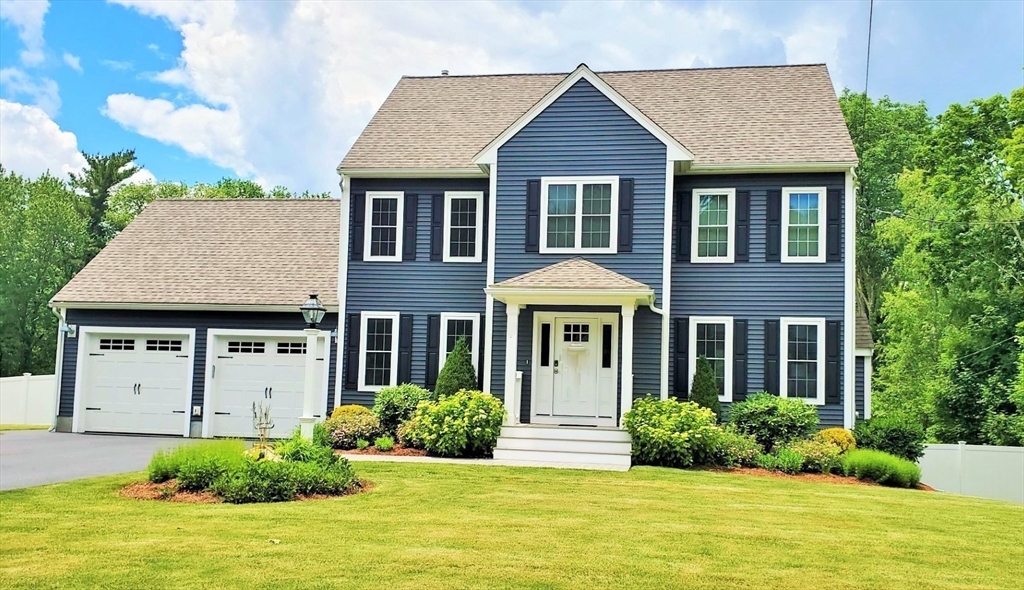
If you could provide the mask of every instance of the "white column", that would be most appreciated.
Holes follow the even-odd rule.
[[[519,304],[506,303],[506,342],[504,391],[507,413],[506,420],[508,424],[517,424],[519,400],[516,395],[516,381],[517,361]]]
[[[303,414],[300,418],[300,428],[301,436],[308,440],[312,439],[314,424],[316,420],[314,416],[316,400],[315,392],[317,345],[319,329],[305,329],[306,339],[305,373],[304,378],[303,401]]]
[[[621,310],[622,318],[622,352],[621,375],[621,410],[622,416],[631,409],[633,395],[633,322],[635,311],[633,305],[624,305]],[[622,421],[620,415],[620,426]]]
[[[864,417],[865,420],[871,418],[871,406],[872,384],[872,374],[873,370],[872,361],[872,355],[864,356]]]

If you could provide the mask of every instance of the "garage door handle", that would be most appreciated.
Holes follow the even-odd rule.
[[[176,355],[176,358],[189,358],[188,355]]]
[[[106,354],[104,353],[89,353],[89,356],[103,356]]]
[[[272,387],[270,387],[269,390],[269,399],[273,400],[272,399]]]
[[[215,415],[230,415],[230,413],[228,412],[214,412]]]
[[[264,392],[264,399],[267,399],[268,397],[268,392],[269,388],[267,387],[265,387]]]
[[[183,414],[186,412],[183,410],[179,410],[181,411],[173,411],[173,413],[178,414]]]
[[[91,411],[97,411],[101,410],[101,408],[95,407],[87,407],[84,409]]]

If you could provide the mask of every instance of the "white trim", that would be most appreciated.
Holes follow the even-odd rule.
[[[488,226],[489,230],[486,286],[489,287],[494,284],[495,275],[496,237],[498,230],[498,225],[496,221],[497,199],[497,164],[493,163],[490,167],[488,210]],[[492,390],[492,378],[494,322],[494,296],[485,288],[486,301],[485,309],[484,377],[483,388],[486,392]]]
[[[788,397],[788,328],[791,326],[812,325],[817,327],[817,357],[816,361],[817,377],[817,395],[815,399],[805,398],[799,398],[812,405],[825,405],[826,393],[825,389],[826,343],[826,318],[786,317],[781,317],[780,324],[780,396],[784,398]]]
[[[401,262],[403,255],[404,213],[404,191],[366,191],[365,196],[366,201],[364,225],[364,239],[363,262]],[[395,254],[391,256],[375,256],[371,254],[373,201],[377,199],[396,199],[396,231]]]
[[[860,357],[869,357],[873,356],[873,349],[865,348],[856,348],[854,352],[855,356]]]
[[[506,408],[506,424],[513,425],[519,422],[521,399],[521,391],[517,386],[517,376],[521,379],[521,374],[518,370],[518,334],[520,306],[516,304],[506,304],[506,331],[504,379],[503,396]]]
[[[661,342],[660,399],[667,400],[669,391],[669,377],[670,317],[673,251],[672,244],[674,196],[674,187],[675,167],[673,162],[667,161],[666,169],[664,231],[663,252],[662,297],[660,314],[662,319]],[[657,311],[657,307],[651,306],[651,310]]]
[[[338,301],[338,325],[336,331],[338,344],[344,342],[347,325],[345,321],[347,298],[347,279],[349,260],[350,221],[351,193],[351,179],[342,173],[340,182],[341,188],[340,240],[339,249],[337,297]],[[343,381],[345,354],[338,354],[336,362],[336,371],[337,377],[335,381],[333,408],[340,406]]]
[[[654,297],[654,291],[648,288],[644,289],[626,289],[620,290],[602,289],[557,289],[488,287],[485,292],[499,301],[507,304],[530,305],[555,305],[559,304],[574,305],[630,305],[634,307],[640,304],[650,305]]]
[[[692,382],[695,375],[697,358],[696,352],[697,324],[723,324],[725,328],[725,357],[724,394],[719,395],[719,402],[731,402],[733,395],[734,358],[733,343],[733,316],[690,316],[688,320],[688,373],[689,377],[688,390],[692,387]]]
[[[337,170],[339,174],[349,178],[479,178],[486,177],[487,173],[479,167],[459,168],[346,168],[339,166]]]
[[[397,386],[399,332],[400,312],[380,311],[362,311],[360,315],[359,369],[358,382],[358,391],[375,393],[386,386]],[[392,319],[392,337],[390,381],[388,385],[378,386],[370,386],[365,383],[366,361],[366,351],[367,323],[368,319]]]
[[[854,183],[854,170],[851,166],[845,173],[844,205],[844,321],[843,325],[844,353],[843,391],[844,409],[844,428],[852,428],[855,421],[855,383],[854,378],[855,362],[853,357],[855,345],[856,307],[856,274],[855,270],[856,258],[856,191]],[[866,394],[865,403],[867,404],[868,398]]]
[[[451,320],[469,320],[473,321],[472,336],[473,345],[471,351],[472,361],[474,369],[478,371],[478,363],[480,344],[480,313],[475,313],[450,312],[452,313],[440,313],[440,320],[441,324],[440,331],[438,374],[443,369],[448,354],[447,349],[448,323]]]
[[[217,339],[228,337],[285,338],[303,338],[307,336],[305,330],[233,329],[209,328],[207,332],[204,389],[202,428],[201,437],[206,438],[213,436],[210,432],[210,422],[215,392],[214,375],[213,369],[217,353]],[[331,330],[320,330],[316,338],[324,340],[324,365],[322,379],[322,393],[318,408],[325,412],[330,394],[328,386],[331,351]],[[306,355],[310,353],[307,347]],[[315,349],[312,353],[317,354]]]
[[[544,254],[552,253],[577,254],[616,254],[618,241],[619,176],[575,176],[571,177],[541,177],[540,241],[539,253]],[[607,184],[611,186],[611,199],[609,217],[610,222],[609,247],[582,247],[583,193],[584,184],[598,185]],[[547,244],[548,208],[548,194],[549,188],[552,184],[557,185],[576,185],[575,226],[574,246],[570,248],[550,247]]]
[[[694,163],[685,173],[692,174],[749,173],[780,172],[844,172],[849,170],[851,166],[855,166],[856,162],[785,162],[781,163],[747,164],[704,164]]]
[[[826,263],[827,202],[827,187],[783,187],[782,192],[782,208],[781,215],[782,219],[781,232],[781,263]],[[818,256],[789,256],[789,230],[790,195],[796,193],[818,193]]]
[[[65,340],[65,331],[60,328],[66,326],[66,310],[59,308],[52,308],[54,313],[59,316],[59,321],[57,333],[57,345],[55,357],[54,401],[53,410],[53,414],[51,417],[51,431],[55,431],[57,426],[57,419],[59,415],[61,386],[64,374],[63,365],[63,360]]]
[[[443,222],[443,262],[468,263],[478,263],[482,261],[482,240],[484,211],[483,210],[483,191],[446,191],[444,195]],[[450,256],[451,220],[451,207],[453,199],[473,199],[477,202],[476,213],[476,226],[474,251],[476,255],[469,257]]]
[[[704,164],[694,163],[680,173],[697,175],[704,174],[740,173],[791,172],[846,172],[857,162],[782,162],[780,163],[754,164]],[[350,178],[488,178],[487,166],[492,162],[475,167],[459,168],[378,168],[338,167],[336,172]],[[670,159],[669,164],[675,164]]]
[[[295,312],[302,301],[297,301],[293,304],[267,305],[246,305],[224,304],[191,304],[115,302],[87,303],[63,302],[51,304],[54,308],[65,309],[92,309],[131,310],[195,311],[238,312],[284,312],[291,313]],[[325,304],[325,307],[329,313],[338,311],[338,306]]]
[[[94,334],[129,334],[180,335],[189,337],[189,355],[188,360],[185,364],[187,369],[185,419],[183,437],[189,437],[190,429],[195,357],[196,335],[196,328],[152,328],[97,326],[79,326],[77,330],[78,345],[73,407],[72,432],[78,433],[82,431],[82,389],[84,385],[84,369],[88,353],[88,336]]]
[[[716,189],[693,189],[692,208],[693,231],[691,231],[691,250],[692,254],[690,262],[697,263],[734,263],[735,255],[735,242],[736,224],[735,220],[736,208],[736,188],[718,188]],[[727,256],[700,256],[698,247],[700,223],[700,198],[704,196],[718,196],[724,194],[727,198]]]
[[[871,356],[865,356],[864,361],[864,419],[871,419],[871,406],[872,384],[873,362]]]
[[[494,164],[497,160],[498,149],[502,146],[579,81],[585,79],[604,95],[666,146],[668,160],[673,161],[681,160],[691,161],[695,158],[690,151],[626,99],[585,64],[581,64],[560,82],[516,121],[495,138],[474,157],[474,164]]]

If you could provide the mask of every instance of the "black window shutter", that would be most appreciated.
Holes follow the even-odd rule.
[[[688,318],[680,318],[678,317],[674,319],[675,340],[674,369],[674,382],[673,387],[674,397],[681,400],[688,399]]]
[[[827,212],[826,242],[827,262],[841,262],[842,258],[841,241],[841,229],[842,211],[841,204],[843,193],[843,189],[828,189],[826,206]]]
[[[677,192],[676,202],[678,215],[676,215],[677,227],[676,261],[689,261],[691,257],[691,237],[692,215],[692,190],[682,190]]]
[[[484,378],[483,369],[484,365],[482,357],[485,349],[484,344],[486,341],[487,336],[485,333],[486,329],[485,314],[480,314],[480,327],[479,332],[481,341],[475,344],[477,351],[476,359],[477,361],[477,367],[478,389],[481,391],[487,391],[484,386]]]
[[[826,340],[825,397],[826,404],[840,404],[840,330],[842,322],[838,321],[826,321]]]
[[[365,193],[361,192],[352,194],[352,208],[350,224],[351,226],[351,237],[350,260],[362,260],[363,258],[366,204],[366,197]]]
[[[425,387],[432,390],[436,383],[436,379],[439,371],[440,319],[440,314],[428,315],[427,350]]]
[[[733,401],[736,402],[745,400],[747,392],[748,350],[747,340],[748,332],[748,324],[747,320],[735,320],[733,327],[734,332],[733,357]]]
[[[347,329],[347,335],[345,353],[345,369],[344,384],[346,390],[355,391],[358,387],[358,378],[360,361],[359,356],[360,334],[360,314],[356,313],[350,313],[346,315]]]
[[[403,223],[404,228],[403,237],[403,246],[402,261],[414,261],[416,258],[416,243],[418,208],[418,196],[414,194],[407,194],[405,197],[404,209],[403,214],[404,218]]]
[[[412,350],[413,330],[414,317],[410,314],[400,314],[399,325],[399,334],[397,384],[411,383]]]
[[[527,187],[526,212],[526,236],[525,251],[529,253],[535,253],[539,252],[540,235],[540,205],[541,201],[540,186],[540,180],[527,180]]]
[[[444,195],[432,195],[431,220],[431,234],[430,257],[430,261],[439,261],[443,260],[443,240],[444,218]]]
[[[737,262],[749,262],[749,256],[750,214],[750,191],[737,191],[736,195],[735,230],[735,255],[734,260]]]
[[[780,189],[767,190],[767,228],[765,258],[767,262],[777,262],[781,260],[782,237],[781,232],[782,198],[782,193]]]
[[[765,347],[764,390],[769,393],[775,395],[779,395],[780,379],[779,355],[780,335],[780,324],[778,320],[766,320],[764,337]]]
[[[481,216],[482,221],[481,225],[482,229],[481,245],[482,249],[481,256],[481,261],[486,261],[488,256],[489,234],[488,236],[489,228],[489,209],[488,205],[489,201],[487,193],[484,193],[482,201],[482,211],[478,211],[478,215]]]
[[[618,248],[617,252],[632,252],[634,207],[634,178],[621,178],[619,192]]]

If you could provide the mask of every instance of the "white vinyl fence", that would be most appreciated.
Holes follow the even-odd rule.
[[[940,491],[1008,501],[1024,504],[1024,447],[984,446],[961,444],[931,444],[926,446],[925,455],[918,461],[922,471],[922,482]]]
[[[24,424],[47,425],[52,423],[55,415],[55,375],[32,375],[27,373],[22,376],[0,378],[0,424]]]

